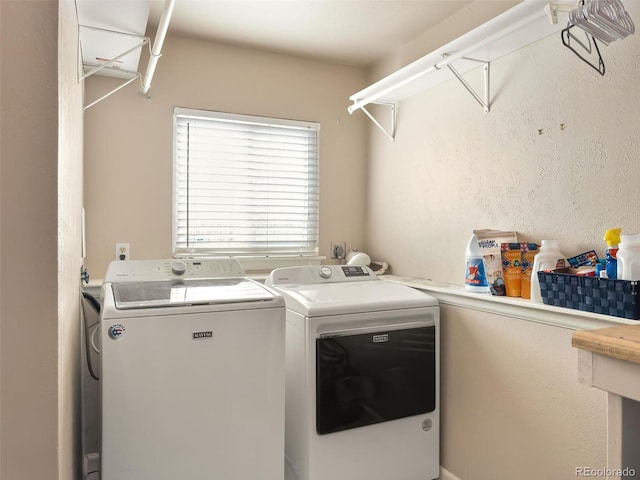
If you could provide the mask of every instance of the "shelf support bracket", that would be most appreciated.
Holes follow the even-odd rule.
[[[396,125],[396,104],[394,103],[372,102],[372,103],[389,107],[390,111],[391,121],[391,130],[389,131],[382,126],[375,118],[364,106],[359,107],[379,129],[389,138],[393,141],[395,137]]]
[[[141,74],[138,72],[136,72],[134,77],[126,81],[114,89],[87,105],[83,107],[83,110],[87,110],[89,108],[95,105],[120,90],[136,80],[141,79]]]
[[[476,62],[483,64],[484,88],[484,99],[479,95],[464,78],[451,64],[446,64],[447,68],[451,71],[458,80],[480,105],[482,106],[485,113],[489,113],[490,109],[490,63],[487,61],[474,59],[466,57],[462,57],[464,60]],[[445,58],[450,54],[443,54],[443,58]]]
[[[79,74],[79,82],[83,81],[89,77],[97,73],[106,68],[110,67],[123,57],[138,49],[139,49],[149,44],[151,38],[145,37],[139,37],[140,42],[131,48],[113,58],[107,60],[92,68],[84,74]],[[119,86],[109,92],[91,103],[83,107],[83,110],[86,110],[128,85],[134,81],[141,78],[141,74],[138,72],[127,72],[134,75],[133,77],[127,80]],[[87,27],[82,25],[78,28],[82,28],[96,30],[104,30],[93,27]],[[81,47],[79,41],[78,46],[78,54],[81,59]]]

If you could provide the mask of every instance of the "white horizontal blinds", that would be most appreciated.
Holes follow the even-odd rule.
[[[174,235],[176,251],[235,255],[250,254],[317,254],[319,194],[318,147],[318,124],[205,112],[195,113],[175,113],[175,201]]]

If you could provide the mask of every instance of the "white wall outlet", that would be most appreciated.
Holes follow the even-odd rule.
[[[130,258],[130,247],[129,243],[116,243],[115,250],[115,256],[116,260],[120,260],[122,261],[129,260]]]
[[[331,242],[330,251],[330,258],[335,259],[344,259],[346,256],[346,241],[335,241]]]

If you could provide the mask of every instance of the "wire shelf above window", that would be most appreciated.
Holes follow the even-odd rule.
[[[361,109],[368,116],[372,117],[366,110],[366,106],[372,104],[394,105],[423,91],[453,78],[458,78],[488,113],[490,108],[488,63],[492,61],[560,31],[564,26],[562,22],[552,23],[544,9],[549,0],[526,0],[476,28],[349,97],[353,103],[348,108],[349,114]],[[479,67],[480,62],[486,69],[484,98],[473,91],[461,78],[466,72]],[[392,124],[395,124],[396,109],[392,109]],[[384,132],[393,139],[396,132]],[[565,3],[575,6],[575,1]],[[375,122],[378,127],[383,128]]]

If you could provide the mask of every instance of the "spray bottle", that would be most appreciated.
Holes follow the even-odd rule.
[[[604,236],[604,240],[607,242],[606,259],[606,263],[605,270],[608,278],[613,279],[617,279],[617,253],[619,248],[621,229],[619,228],[607,230]]]

